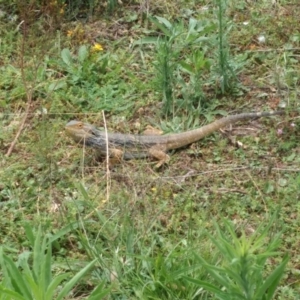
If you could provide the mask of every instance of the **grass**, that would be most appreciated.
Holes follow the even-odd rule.
[[[142,1],[136,6],[129,1],[117,2],[109,1],[109,12],[95,1],[85,8],[80,2],[69,8],[62,2],[44,7],[38,1],[25,12],[12,4],[6,6],[0,2],[4,15],[0,20],[1,39],[0,52],[3,59],[0,65],[0,154],[1,256],[0,289],[17,291],[17,285],[11,283],[13,276],[23,276],[30,287],[45,287],[37,278],[46,268],[48,279],[63,278],[54,294],[54,300],[68,290],[67,299],[92,299],[103,292],[104,299],[215,299],[216,294],[223,299],[234,299],[230,292],[236,283],[227,273],[228,282],[218,281],[217,271],[225,275],[229,265],[240,258],[238,252],[229,258],[218,246],[224,243],[236,251],[254,237],[262,238],[258,248],[249,243],[250,261],[262,262],[258,271],[250,269],[247,283],[255,289],[260,286],[255,280],[264,280],[273,274],[274,285],[267,290],[271,298],[296,300],[300,292],[299,277],[299,187],[299,116],[292,112],[285,116],[234,125],[231,131],[218,132],[184,149],[171,153],[171,163],[156,171],[152,160],[135,160],[122,162],[109,171],[105,163],[96,159],[94,150],[81,148],[66,137],[64,127],[68,120],[79,119],[104,127],[103,109],[109,131],[139,133],[149,124],[166,132],[177,132],[198,127],[226,113],[268,110],[284,106],[290,111],[297,110],[299,94],[299,57],[300,29],[297,18],[300,12],[296,1],[279,1],[272,9],[267,1],[251,3],[244,1],[207,1],[203,4],[182,1],[175,6],[172,1],[158,1],[148,6]],[[219,47],[218,28],[220,21],[220,4],[224,12],[224,54]],[[69,20],[77,10],[92,16],[84,22]],[[34,260],[38,253],[45,256],[46,264],[38,267]],[[267,246],[278,240],[282,241],[271,250]],[[270,291],[278,285],[275,296]],[[18,299],[8,295],[2,299]],[[67,15],[58,15],[62,8]],[[258,41],[262,35],[266,42]]]

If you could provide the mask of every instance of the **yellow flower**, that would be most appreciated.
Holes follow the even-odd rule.
[[[67,32],[67,36],[70,37],[73,35],[73,31],[72,30],[68,30]]]
[[[103,48],[101,44],[97,43],[96,43],[92,46],[91,50],[92,52],[96,52],[103,51]]]

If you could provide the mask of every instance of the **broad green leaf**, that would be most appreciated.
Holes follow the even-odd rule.
[[[86,60],[89,54],[87,46],[83,45],[79,48],[78,53],[78,60],[82,63]]]
[[[210,38],[203,36],[202,37],[196,38],[193,42],[193,44],[196,44],[202,42],[211,40],[210,39]]]
[[[66,83],[65,79],[59,79],[61,80],[57,80],[49,84],[48,88],[48,92],[52,92],[66,87]]]
[[[216,238],[209,234],[210,235],[208,235],[211,241],[217,246],[219,250],[223,255],[227,257],[228,260],[231,260],[236,257],[236,250],[228,241],[223,238],[223,235],[218,225],[216,224],[215,223],[215,227],[217,231],[218,235],[218,237]]]
[[[43,291],[46,291],[51,282],[52,278],[51,262],[52,256],[52,244],[49,244],[47,248],[47,252],[45,256],[44,255],[44,260],[42,265],[41,268],[40,280],[39,280],[41,287]]]
[[[226,275],[231,282],[234,281],[239,287],[243,287],[244,283],[243,282],[244,279],[241,276],[241,272],[235,268],[230,269],[230,267],[226,267],[225,269],[224,267],[224,274],[226,274]]]
[[[189,21],[188,32],[188,36],[194,32],[195,30],[195,28],[198,22],[196,19],[192,18],[190,18]]]
[[[150,17],[150,20],[163,32],[166,36],[170,38],[172,36],[172,32],[168,29],[169,28],[160,23],[157,19]]]
[[[44,290],[46,290],[50,284],[52,279],[51,261],[52,259],[52,244],[49,244],[48,246],[47,253],[43,267],[43,271],[42,273],[44,280],[43,284],[44,286]]]
[[[42,234],[41,226],[40,225],[35,235],[35,238],[33,252],[33,275],[36,282],[37,282],[40,277],[40,272],[42,262],[43,263],[45,247],[45,237],[41,242]]]
[[[0,108],[4,108],[7,107],[7,102],[3,99],[1,99],[0,102]]]
[[[92,292],[88,298],[88,300],[99,300],[103,298],[104,297],[109,294],[110,290],[111,289],[104,289],[104,282],[103,282],[97,286]]]
[[[172,29],[173,25],[166,19],[162,17],[156,16],[156,19],[161,23],[165,25],[168,29]]]
[[[39,66],[36,73],[36,78],[38,82],[41,82],[46,80],[45,76],[46,72],[46,69],[44,64],[43,64]]]
[[[230,300],[230,298],[228,294],[224,292],[219,288],[208,282],[200,280],[185,276],[183,276],[183,278],[199,286],[204,288],[206,290],[211,292],[219,297],[219,299]]]
[[[195,73],[195,70],[193,66],[192,65],[187,63],[183,61],[180,61],[179,63],[183,70],[184,70],[188,73],[192,75],[196,74]]]
[[[214,115],[217,115],[215,114],[223,116],[227,116],[228,114],[226,111],[222,110],[214,110]]]
[[[95,259],[91,262],[84,268],[80,271],[69,281],[65,284],[63,288],[58,295],[56,300],[62,300],[69,292],[73,287],[94,265],[97,261],[97,259]]]
[[[46,294],[45,300],[53,300],[53,296],[56,289],[60,284],[63,281],[69,277],[71,273],[64,273],[66,274],[62,274],[55,277],[49,285],[47,289]]]
[[[24,226],[26,236],[29,241],[31,246],[34,247],[34,243],[35,239],[34,234],[32,230],[32,227],[27,223],[25,223]]]
[[[205,261],[202,257],[195,254],[196,258],[200,261],[205,269],[210,273],[212,277],[214,277],[217,282],[222,285],[226,287],[228,287],[228,280],[218,274],[222,272],[224,273],[224,269],[208,264]]]
[[[78,189],[85,200],[88,201],[90,200],[90,197],[86,189],[82,184],[83,183],[78,183],[77,185],[76,183],[76,188]]]
[[[77,221],[75,221],[71,223],[62,228],[57,232],[53,235],[49,237],[49,242],[52,243],[63,236],[75,229],[76,229],[80,226],[79,225]]]
[[[259,289],[256,294],[257,299],[261,299],[270,300],[272,299],[277,287],[280,280],[284,273],[284,271],[285,267],[289,260],[289,256],[286,254],[283,259],[281,263],[272,273],[272,274],[267,277],[264,282]]]
[[[31,252],[29,256],[25,255],[21,260],[19,256],[20,264],[16,266],[19,267],[21,267],[23,271],[22,270],[22,274],[26,274],[31,277],[34,277],[31,267],[29,266],[28,259],[31,258],[31,254],[32,254]]]
[[[135,44],[132,45],[136,46],[135,45],[152,44],[156,44],[154,45],[158,44],[159,38],[157,37],[146,37],[144,38],[143,38],[133,43]]]
[[[26,300],[27,299],[31,299],[32,297],[30,291],[26,282],[20,271],[18,269],[15,264],[8,256],[4,255],[3,254],[3,258],[6,264],[7,269],[9,274],[10,275],[12,284],[16,290],[18,292],[24,296]]]
[[[11,280],[11,278],[8,272],[7,268],[5,264],[4,258],[3,247],[0,247],[0,263],[2,275],[4,278],[10,282]]]
[[[26,281],[28,285],[33,296],[33,299],[43,299],[43,294],[44,294],[42,289],[38,282],[37,282],[28,274],[23,274],[24,278],[26,278]]]
[[[0,286],[0,292],[2,295],[6,295],[12,297],[7,299],[18,300],[26,300],[30,298],[24,298],[23,296],[16,292],[12,290],[6,288],[1,285]]]
[[[11,71],[15,74],[20,76],[21,74],[21,69],[17,68],[16,67],[12,65],[8,65],[7,68],[7,69]]]
[[[63,59],[64,63],[68,65],[69,67],[72,63],[72,57],[69,49],[66,48],[62,50],[61,53],[62,61]]]
[[[193,271],[198,270],[202,268],[203,268],[203,264],[202,263],[200,264],[194,264],[189,266],[173,272],[172,275],[174,279],[179,279],[182,275],[186,275]]]

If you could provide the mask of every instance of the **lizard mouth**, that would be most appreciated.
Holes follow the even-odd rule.
[[[89,145],[89,144],[93,144],[93,139],[97,137],[96,130],[93,126],[77,121],[70,121],[65,127],[65,128],[67,135],[71,137],[77,142],[83,143]]]

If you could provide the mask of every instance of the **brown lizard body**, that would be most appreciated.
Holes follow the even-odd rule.
[[[170,157],[165,153],[169,150],[180,148],[195,142],[203,138],[225,126],[236,122],[242,120],[276,115],[285,113],[282,111],[277,111],[273,112],[245,113],[230,116],[222,118],[200,128],[176,134],[158,135],[138,135],[115,133],[107,133],[99,130],[92,125],[78,121],[70,121],[65,127],[67,132],[75,141],[98,149],[101,155],[107,155],[107,147],[106,142],[108,141],[109,156],[119,159],[128,159],[153,157],[159,160],[157,167],[168,161]]]

